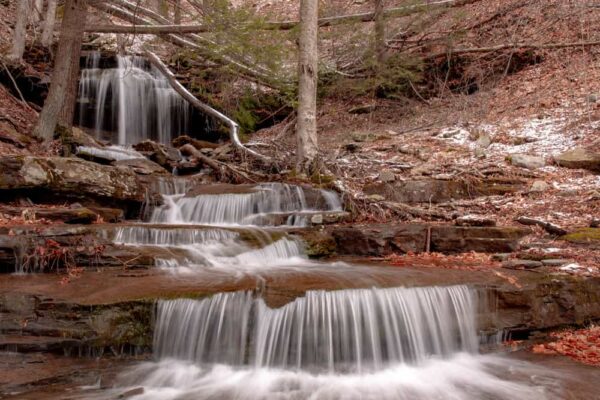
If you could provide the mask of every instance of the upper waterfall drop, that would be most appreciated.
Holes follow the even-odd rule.
[[[117,55],[117,68],[100,69],[99,53],[93,51],[88,57],[86,67],[82,69],[79,87],[79,124],[84,125],[86,120],[90,121],[97,136],[102,136],[109,132],[115,132],[111,138],[112,142],[122,145],[137,143],[146,139],[152,139],[164,143],[169,143],[171,139],[187,131],[189,123],[190,105],[176,92],[171,88],[167,80],[141,57]]]

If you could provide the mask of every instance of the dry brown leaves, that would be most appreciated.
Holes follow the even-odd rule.
[[[534,345],[531,350],[536,354],[563,355],[569,357],[579,362],[590,365],[596,366],[600,366],[600,326],[591,326],[590,328],[577,330],[568,330],[556,333],[552,335],[556,340],[549,343]]]
[[[434,252],[428,253],[420,253],[416,254],[410,252],[405,255],[394,254],[387,257],[385,260],[389,264],[400,267],[433,267],[449,269],[466,270],[476,271],[489,269],[499,267],[499,263],[492,261],[491,256],[487,254],[472,252],[455,255],[448,255]]]

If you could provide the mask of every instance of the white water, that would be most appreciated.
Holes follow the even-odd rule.
[[[446,357],[459,351],[476,352],[478,341],[475,325],[476,292],[464,286],[453,287],[364,289],[333,291],[313,291],[278,309],[268,308],[262,299],[253,299],[251,293],[243,292],[218,294],[208,299],[199,301],[183,299],[159,303],[154,346],[158,358],[175,358],[203,363],[248,364],[257,367],[270,367],[361,372],[368,370],[378,370],[391,363],[419,363],[432,356]]]
[[[142,365],[122,376],[122,385],[134,388],[143,386],[144,393],[134,398],[138,400],[204,400],[225,399],[248,400],[470,400],[564,400],[559,383],[561,376],[543,368],[498,356],[485,356],[460,353],[446,359],[430,359],[419,365],[396,364],[382,370],[368,373],[330,374],[314,374],[307,371],[266,368],[242,368],[221,364],[200,365],[180,360],[169,359]]]
[[[137,143],[147,139],[153,139],[163,143],[168,143],[175,137],[186,131],[188,122],[189,104],[176,92],[171,88],[167,80],[153,68],[149,68],[143,58],[135,56],[117,56],[117,68],[99,69],[99,53],[91,53],[86,68],[82,69],[79,87],[80,117],[80,126],[87,119],[93,120],[95,133],[100,136],[106,131],[115,131],[111,142],[123,145]],[[89,115],[91,111],[87,108],[89,103],[94,103],[93,115]],[[110,119],[105,115],[108,110]]]
[[[177,228],[161,228],[146,226],[129,226],[116,229],[112,241],[117,244],[140,246],[154,246],[172,248],[174,252],[173,258],[158,258],[156,265],[172,272],[189,273],[196,271],[213,271],[226,272],[236,275],[240,275],[262,271],[283,266],[308,265],[302,245],[298,241],[285,237],[274,241],[268,233],[258,229],[248,229],[244,231],[245,235],[251,237],[252,241],[261,247],[256,248],[251,246],[240,238],[240,233],[230,230],[214,228],[195,229]],[[175,258],[175,253],[180,255]]]
[[[181,246],[193,244],[200,244],[208,242],[220,242],[238,237],[239,235],[232,231],[217,229],[164,229],[139,226],[134,226],[130,227],[117,228],[113,242],[119,244],[142,245],[167,246]]]
[[[314,291],[278,309],[272,309],[248,292],[224,293],[202,300],[176,300],[159,302],[154,345],[157,362],[145,363],[122,375],[119,383],[125,387],[144,387],[144,392],[135,399],[198,399],[293,400],[304,399],[327,400],[403,399],[412,400],[451,399],[459,400],[502,399],[564,399],[558,375],[540,367],[499,356],[477,354],[477,334],[475,323],[476,292],[464,286],[445,287],[344,290],[332,292]]]
[[[292,185],[275,183],[257,185],[256,190],[249,193],[215,194],[205,194],[194,197],[176,196],[164,196],[165,205],[155,209],[150,220],[154,223],[183,224],[195,223],[199,224],[220,225],[279,225],[278,220],[271,217],[279,215],[287,216],[285,225],[296,226],[305,226],[306,218],[302,213],[341,211],[341,204],[336,194],[329,191],[320,191],[326,206],[319,209],[308,206],[304,191],[301,187]]]

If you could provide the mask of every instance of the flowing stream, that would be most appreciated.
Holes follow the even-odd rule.
[[[562,399],[563,392],[556,374],[538,366],[499,355],[479,354],[480,337],[476,323],[481,306],[477,289],[460,285],[407,288],[401,287],[326,290],[309,290],[278,308],[269,307],[260,290],[224,292],[200,299],[160,300],[157,305],[154,333],[154,361],[139,364],[119,376],[118,386],[122,390],[144,387],[135,399],[471,399]],[[306,258],[303,243],[286,232],[306,225],[312,214],[341,211],[339,200],[332,192],[310,193],[295,185],[262,184],[241,193],[209,193],[192,195],[185,185],[164,186],[164,205],[157,207],[147,223],[119,229],[113,236],[113,241],[129,245],[166,248],[178,256],[157,260],[158,266],[177,273],[217,270],[230,274],[265,274],[284,271],[291,266],[296,269],[345,270],[339,265],[311,262]]]

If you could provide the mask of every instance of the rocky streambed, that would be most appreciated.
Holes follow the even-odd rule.
[[[464,219],[450,222],[394,222],[373,224],[353,223],[353,217],[331,192],[318,187],[275,184],[232,185],[212,184],[201,176],[177,178],[148,164],[151,160],[139,159],[135,166],[97,160],[100,155],[92,152],[88,159],[55,157],[1,157],[0,190],[2,194],[0,236],[0,361],[2,391],[20,396],[53,397],[55,392],[80,385],[107,385],[118,371],[153,356],[157,301],[177,299],[205,299],[220,293],[247,291],[275,310],[313,293],[369,288],[469,286],[479,293],[475,327],[486,343],[497,343],[498,338],[528,339],[563,326],[582,326],[600,318],[600,278],[591,274],[576,274],[559,268],[570,261],[544,258],[521,260],[509,254],[523,251],[523,240],[533,232],[529,226],[496,226],[485,221]],[[472,254],[492,254],[505,263],[483,263],[475,267],[457,257],[452,265],[420,258],[420,254]],[[519,183],[493,182],[479,188],[476,196],[518,189]],[[593,246],[596,231],[592,229],[565,237],[578,245]],[[470,196],[466,187],[445,185],[444,196],[451,198],[455,188],[461,197]],[[439,183],[419,184],[419,188],[440,188]],[[395,201],[413,201],[399,191]],[[397,189],[387,185],[386,194]],[[31,372],[24,376],[23,365]]]

